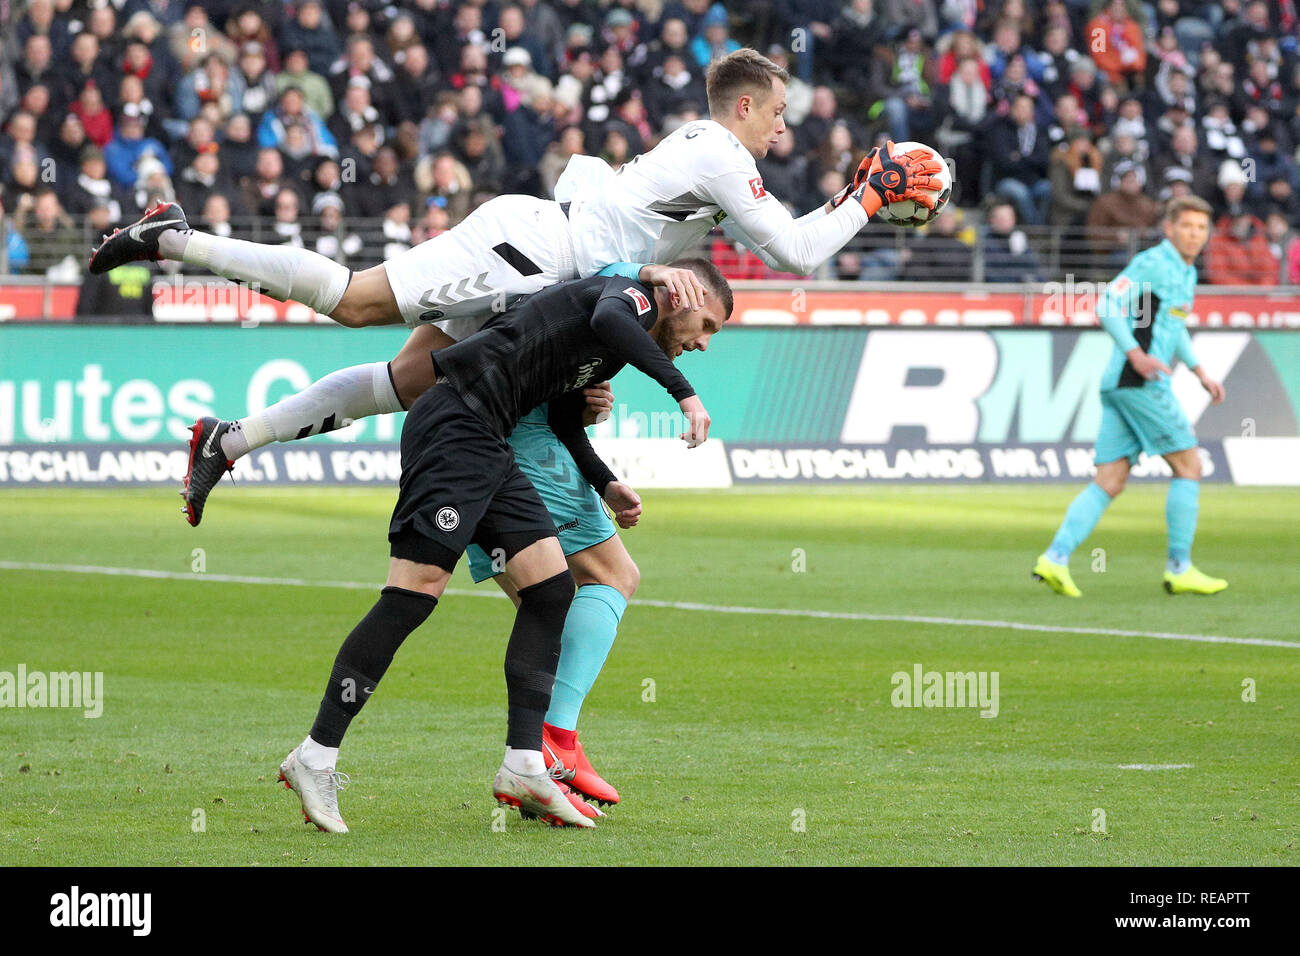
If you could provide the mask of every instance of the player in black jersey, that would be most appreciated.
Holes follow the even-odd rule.
[[[546,770],[542,752],[543,721],[551,698],[563,627],[575,587],[550,516],[538,493],[517,466],[507,438],[522,415],[546,402],[551,426],[583,473],[625,529],[638,522],[642,505],[634,490],[616,478],[593,451],[583,428],[584,386],[611,378],[627,364],[658,380],[687,416],[689,444],[705,441],[711,420],[693,389],[672,361],[684,351],[703,350],[731,313],[732,296],[724,276],[706,259],[685,259],[673,264],[693,271],[709,292],[702,309],[674,304],[671,292],[622,277],[582,279],[550,287],[489,322],[481,331],[434,354],[439,381],[412,405],[401,435],[402,471],[399,495],[390,524],[390,571],[380,599],[343,642],[310,734],[282,763],[280,778],[302,798],[304,816],[325,831],[347,832],[337,806],[337,791],[347,777],[335,771],[338,749],[348,726],[374,690],[401,644],[433,611],[461,554],[471,542],[502,551],[520,601],[505,658],[508,705],[507,748],[492,789],[498,800],[555,825],[590,827],[599,813]]]

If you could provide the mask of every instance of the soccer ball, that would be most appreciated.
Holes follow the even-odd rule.
[[[917,142],[895,143],[892,151],[894,155],[919,149],[926,151],[943,165],[939,178],[943,186],[936,197],[935,208],[931,210],[910,200],[901,201],[884,206],[879,210],[874,218],[901,227],[915,227],[923,225],[938,216],[950,199],[952,188],[952,172],[947,162],[933,147]]]

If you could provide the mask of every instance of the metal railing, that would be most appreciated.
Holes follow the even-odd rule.
[[[953,235],[872,223],[855,236],[839,254],[817,269],[810,278],[884,282],[915,282],[1029,283],[1074,280],[1096,282],[1113,278],[1137,252],[1161,240],[1161,232],[1024,225],[1005,237],[993,234],[983,224],[963,226]],[[382,218],[349,218],[331,235],[354,251],[338,258],[350,268],[359,269],[379,264],[397,252],[426,238],[417,222],[406,241],[385,230]],[[1286,286],[1285,263],[1252,250],[1253,259],[1237,250],[1223,259],[1236,264],[1231,273],[1215,274],[1214,245],[1224,240],[1213,239],[1198,265],[1202,284],[1213,284],[1225,278],[1233,285]],[[717,231],[702,243],[698,252],[713,257],[730,279],[791,279],[790,275],[771,271],[755,257]],[[66,244],[66,235],[48,235],[29,228],[23,232],[31,266],[10,270],[5,231],[13,228],[13,217],[0,217],[0,275],[42,276],[52,248]],[[278,244],[287,240],[266,217],[236,217],[230,221],[234,238]],[[299,239],[306,248],[315,249],[317,239],[325,233],[317,217],[299,219]],[[86,257],[99,238],[87,220],[77,224]],[[85,259],[76,264],[84,271]]]

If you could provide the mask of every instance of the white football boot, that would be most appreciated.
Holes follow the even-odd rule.
[[[525,821],[539,817],[552,826],[568,826],[584,828],[594,828],[594,822],[581,812],[561,789],[549,772],[530,775],[516,773],[510,770],[503,764],[494,778],[493,792],[499,804],[516,807]]]
[[[280,767],[279,778],[287,788],[297,793],[301,800],[304,819],[308,822],[313,823],[322,831],[336,833],[346,833],[350,831],[340,816],[337,800],[338,791],[346,788],[350,780],[347,774],[336,772],[332,766],[321,770],[312,770],[302,762],[299,755],[301,745],[286,757]]]

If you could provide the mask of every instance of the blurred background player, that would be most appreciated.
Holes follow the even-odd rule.
[[[1096,478],[1074,499],[1048,550],[1038,558],[1032,574],[1062,595],[1081,597],[1067,567],[1071,553],[1088,537],[1113,499],[1124,489],[1131,467],[1143,453],[1165,457],[1173,472],[1166,503],[1169,554],[1163,582],[1168,593],[1212,594],[1227,588],[1227,581],[1205,575],[1192,564],[1191,552],[1198,516],[1201,462],[1195,435],[1170,386],[1171,364],[1178,358],[1191,369],[1216,405],[1224,401],[1224,386],[1209,377],[1195,356],[1184,320],[1192,308],[1197,279],[1194,263],[1209,238],[1211,207],[1205,200],[1189,196],[1171,201],[1164,217],[1165,241],[1138,254],[1108,287],[1097,308],[1102,325],[1115,342],[1115,350],[1101,380],[1102,417],[1095,447]]]

